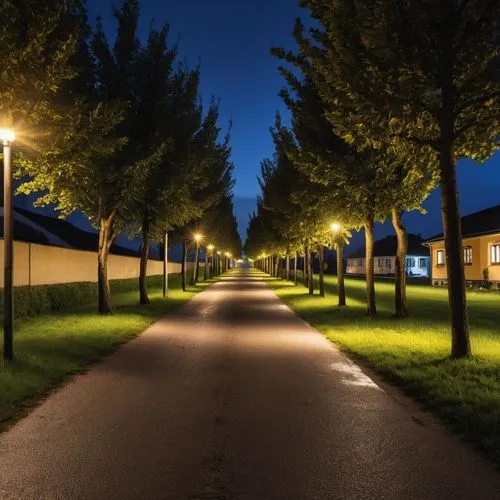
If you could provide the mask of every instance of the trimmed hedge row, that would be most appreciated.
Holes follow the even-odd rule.
[[[22,286],[14,288],[14,318],[20,318],[38,315],[90,304],[97,303],[98,297],[97,283],[92,282],[79,282],[75,283],[32,286]],[[138,290],[138,278],[111,280],[110,285],[112,294],[116,294]],[[162,276],[148,276],[148,287],[162,287]],[[3,290],[0,289],[0,313],[3,313]],[[169,275],[169,281],[179,281],[178,275]]]

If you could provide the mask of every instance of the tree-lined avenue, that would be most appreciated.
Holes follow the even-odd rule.
[[[0,497],[5,498],[110,498],[226,499],[427,498],[497,499],[500,491],[500,478],[490,465],[410,402],[373,380],[277,299],[257,271],[234,271],[180,309],[169,315],[88,372],[76,377],[0,437]]]

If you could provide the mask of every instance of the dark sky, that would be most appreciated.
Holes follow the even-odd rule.
[[[140,29],[141,37],[146,35],[152,19],[157,27],[166,22],[170,24],[172,41],[180,35],[180,54],[192,67],[201,62],[201,91],[206,103],[213,95],[221,100],[221,125],[225,130],[229,121],[233,121],[231,142],[235,167],[236,186],[234,190],[236,211],[241,231],[246,227],[249,212],[253,210],[259,189],[256,178],[261,160],[272,155],[273,147],[269,132],[277,108],[287,117],[277,93],[284,83],[277,71],[278,62],[270,56],[269,49],[273,46],[294,47],[291,32],[295,18],[306,13],[297,6],[298,0],[142,0]],[[500,153],[482,166],[469,161],[459,161],[458,171],[462,213],[468,213],[500,203]],[[414,213],[405,216],[409,231],[428,236],[441,230],[439,194],[436,190],[424,204],[429,213],[425,215]],[[110,37],[114,35],[114,24],[111,13],[111,5],[120,2],[109,0],[88,0],[89,20],[93,23],[98,15],[102,16],[104,26]],[[393,231],[389,224],[377,227],[377,238]]]

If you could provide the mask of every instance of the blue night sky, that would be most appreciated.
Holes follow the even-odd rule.
[[[277,93],[284,83],[277,70],[278,63],[268,52],[273,45],[292,49],[294,42],[291,33],[295,18],[306,13],[297,6],[298,0],[255,0],[251,2],[236,0],[142,0],[141,9],[140,37],[145,38],[152,19],[157,27],[169,22],[172,42],[180,35],[180,56],[186,59],[191,67],[201,62],[201,90],[206,104],[212,95],[221,100],[221,115],[220,126],[225,130],[232,119],[232,158],[235,165],[235,209],[242,235],[246,228],[249,214],[255,207],[255,198],[259,191],[257,180],[261,160],[272,155],[273,147],[269,129],[273,124],[276,110],[281,110],[286,120],[287,114]],[[500,203],[500,153],[482,165],[477,165],[470,161],[459,161],[458,172],[462,215]],[[408,230],[426,237],[441,231],[440,197],[437,189],[424,204],[429,214],[410,213],[405,216]],[[88,0],[88,13],[91,24],[100,14],[105,30],[112,40],[115,30],[111,10],[112,0]],[[376,227],[376,237],[381,237],[393,232],[391,225],[387,223]],[[353,240],[351,248],[363,243],[359,233]]]
[[[273,125],[276,109],[286,113],[277,94],[283,83],[277,69],[277,61],[268,53],[272,46],[290,46],[293,42],[291,31],[295,19],[301,12],[296,0],[255,0],[251,2],[235,0],[141,0],[141,11],[140,35],[142,39],[146,36],[152,19],[157,27],[166,23],[170,24],[172,42],[180,35],[179,55],[192,67],[201,62],[201,90],[204,102],[208,103],[212,95],[219,99],[221,112],[220,125],[224,132],[232,119],[231,143],[235,168],[236,185],[234,189],[236,210],[241,231],[246,227],[249,212],[254,209],[256,196],[259,189],[256,177],[259,171],[261,160],[271,155],[273,150],[269,129]],[[114,36],[114,22],[111,12],[111,5],[121,3],[111,0],[88,0],[88,19],[92,24],[97,16],[101,15],[104,27],[110,38]]]

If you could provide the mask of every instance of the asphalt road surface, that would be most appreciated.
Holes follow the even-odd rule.
[[[260,278],[243,271],[216,284],[175,313],[162,320],[84,375],[74,378],[0,438],[0,498],[31,499],[407,499],[500,499],[500,477],[493,467],[410,402],[369,377],[279,301]]]

